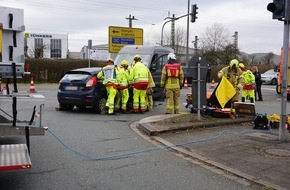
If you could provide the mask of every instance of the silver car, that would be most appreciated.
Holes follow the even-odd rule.
[[[261,80],[262,80],[264,84],[268,84],[277,85],[278,77],[279,72],[278,72],[273,69],[271,69],[267,71],[266,72],[261,74]]]

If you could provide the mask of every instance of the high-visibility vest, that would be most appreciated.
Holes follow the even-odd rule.
[[[174,77],[178,78],[180,75],[180,64],[175,63],[173,64],[167,64],[165,65],[167,77]]]
[[[129,73],[127,69],[123,68],[118,68],[117,71],[117,77],[118,85],[119,83],[118,89],[121,90],[128,88]]]
[[[116,75],[115,66],[113,65],[108,65],[104,67],[103,68],[103,72],[102,70],[104,78],[103,83],[105,85],[109,84],[107,83],[117,84]]]
[[[137,62],[134,67],[130,70],[130,80],[131,80],[134,87],[134,88],[142,90],[146,90],[148,86],[148,77],[149,73],[148,69],[143,63],[139,62]]]

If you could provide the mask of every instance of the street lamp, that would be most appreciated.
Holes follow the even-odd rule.
[[[161,34],[161,46],[163,46],[163,33],[164,27],[166,23],[171,22],[171,20],[169,20],[165,22],[162,27]]]

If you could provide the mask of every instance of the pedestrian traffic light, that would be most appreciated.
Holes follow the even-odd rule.
[[[285,18],[285,0],[273,0],[273,3],[269,3],[267,6],[267,10],[273,13],[272,18],[273,19],[280,19]]]
[[[191,22],[194,23],[198,17],[197,16],[197,12],[198,14],[197,10],[198,8],[196,4],[192,5],[191,19]]]

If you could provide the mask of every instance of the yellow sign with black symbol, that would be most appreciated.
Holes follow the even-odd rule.
[[[24,36],[25,38],[29,38],[30,36],[30,34],[29,33],[25,33]]]
[[[143,45],[143,29],[141,28],[131,28],[125,27],[109,26],[109,52],[112,53],[118,53],[123,46],[128,45]]]

